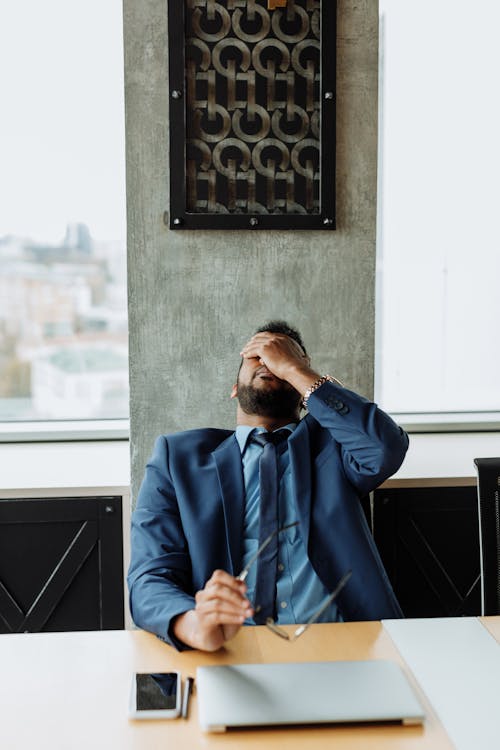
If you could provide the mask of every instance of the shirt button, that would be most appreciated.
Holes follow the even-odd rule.
[[[280,605],[282,609],[286,609],[287,607],[287,603],[286,601],[282,601],[280,604]]]
[[[284,565],[281,563],[279,563],[278,565],[278,569],[281,573],[284,569]]]

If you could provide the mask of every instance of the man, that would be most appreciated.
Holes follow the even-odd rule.
[[[376,405],[343,386],[340,382],[313,369],[299,333],[282,321],[274,321],[259,329],[242,349],[240,371],[230,397],[237,399],[237,430],[199,429],[159,437],[146,470],[132,521],[132,559],[128,577],[132,617],[138,626],[150,631],[180,649],[188,647],[212,651],[234,636],[243,623],[262,622],[255,587],[262,592],[271,578],[273,618],[279,623],[306,622],[349,568],[353,574],[338,599],[324,612],[322,620],[366,620],[397,617],[402,615],[366,523],[359,500],[398,469],[408,448],[408,436]],[[259,526],[266,511],[259,508],[264,469],[258,467],[266,450],[254,440],[275,442],[277,476],[278,527],[299,523],[274,536],[279,540],[274,562],[251,565],[246,582],[237,577],[259,547]],[[259,433],[281,432],[279,437],[258,438]],[[309,413],[301,419],[299,413],[305,399]]]

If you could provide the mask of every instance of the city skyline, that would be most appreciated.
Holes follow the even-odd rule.
[[[96,235],[92,229],[86,222],[81,220],[71,221],[68,220],[64,223],[60,233],[54,233],[54,239],[41,236],[36,236],[32,233],[0,232],[0,247],[13,241],[18,241],[24,245],[28,243],[34,245],[46,245],[54,248],[68,246],[67,240],[69,232],[73,231],[78,227],[82,227],[86,229],[93,244],[98,246],[105,245],[115,245],[122,244],[125,249],[125,238],[103,238]]]

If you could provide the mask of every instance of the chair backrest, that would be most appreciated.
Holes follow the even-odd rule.
[[[74,497],[70,496],[27,498],[20,497],[0,498],[0,633],[120,629],[124,627],[122,496],[94,496]]]
[[[482,615],[500,615],[500,458],[474,458],[478,476],[478,507],[480,544]]]
[[[409,618],[477,616],[481,614],[481,585],[477,498],[475,486],[449,486],[382,487],[374,491],[373,520],[374,537],[388,575],[405,616]]]

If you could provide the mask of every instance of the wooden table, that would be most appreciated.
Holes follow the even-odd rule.
[[[491,633],[498,643],[500,643],[500,616],[490,616],[479,618],[484,627]]]
[[[294,644],[282,641],[263,627],[243,628],[236,638],[215,654],[204,654],[196,651],[178,653],[152,635],[141,631],[114,631],[0,635],[1,692],[0,748],[7,750],[100,750],[154,750],[210,748],[232,750],[281,747],[286,743],[287,750],[321,749],[384,750],[439,750],[452,747],[445,731],[381,623],[359,623],[320,624],[313,626]],[[402,664],[414,685],[427,714],[426,725],[419,727],[382,726],[346,727],[329,727],[234,731],[219,735],[205,734],[199,729],[196,694],[192,698],[188,720],[150,721],[134,722],[127,719],[127,710],[132,672],[180,670],[184,679],[189,675],[195,676],[197,665],[265,662],[367,659],[390,658]]]

